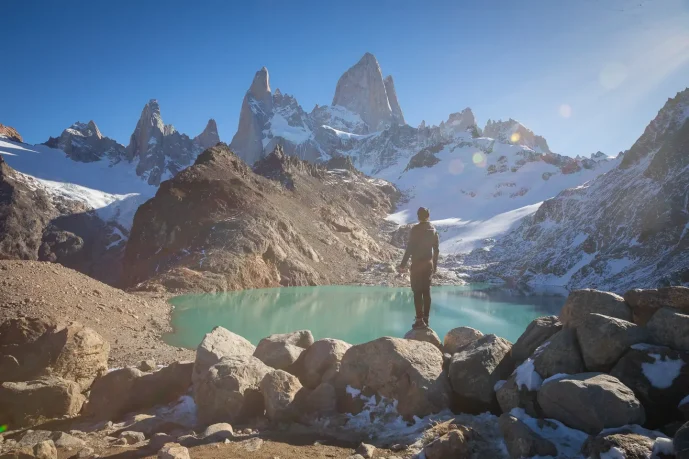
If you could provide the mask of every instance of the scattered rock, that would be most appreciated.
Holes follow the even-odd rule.
[[[141,361],[137,367],[140,371],[145,372],[152,372],[158,369],[154,360],[143,360],[145,361]]]
[[[511,353],[516,365],[518,365],[532,355],[535,350],[545,342],[553,335],[562,329],[562,325],[557,316],[543,316],[533,320],[513,346]]]
[[[311,331],[307,330],[300,330],[294,332],[282,334],[274,334],[265,338],[260,342],[271,342],[288,344],[305,349],[309,348],[315,342]]]
[[[368,444],[362,443],[356,448],[356,453],[360,455],[364,458],[367,459],[371,459],[373,456],[375,452],[376,448],[375,446]]]
[[[579,347],[575,329],[565,328],[554,334],[548,341],[548,345],[543,347],[540,351],[538,355],[534,356],[534,367],[537,372],[544,380],[558,374],[577,374],[585,371],[583,360]]]
[[[127,445],[132,445],[140,443],[146,440],[145,435],[141,432],[129,431],[125,431],[119,434],[119,439],[123,439]]]
[[[281,422],[292,421],[298,417],[299,411],[296,405],[295,400],[296,395],[303,388],[298,378],[282,370],[275,370],[265,375],[260,384],[260,387],[264,402],[267,417],[272,421]]]
[[[625,354],[613,368],[610,373],[633,391],[644,407],[648,426],[652,428],[659,428],[671,421],[680,419],[680,414],[676,409],[681,400],[689,394],[689,353],[676,351],[666,347],[642,344],[634,346]]]
[[[77,449],[85,446],[86,442],[74,436],[64,432],[54,432],[51,437],[54,442],[55,446],[59,448],[72,448]]]
[[[86,448],[81,448],[78,452],[76,456],[77,459],[93,459],[97,457],[98,457],[95,453],[95,449],[88,447],[84,447]]]
[[[422,329],[413,329],[409,331],[404,335],[404,339],[421,341],[430,343],[437,347],[442,353],[442,345],[438,336],[435,331],[430,328],[424,328]]]
[[[582,318],[576,329],[577,337],[587,371],[609,371],[631,345],[647,341],[648,333],[646,329],[630,322],[594,313]]]
[[[304,350],[304,349],[295,345],[279,341],[271,341],[266,338],[260,341],[253,355],[272,368],[276,369],[289,371]]]
[[[484,336],[484,334],[480,331],[470,327],[459,327],[451,330],[444,336],[443,345],[444,352],[448,353],[452,355],[473,342]]]
[[[263,413],[264,407],[263,397],[260,390],[261,381],[272,369],[253,356],[240,355],[225,358],[218,364],[212,366],[196,384],[195,398],[199,421],[206,425],[218,422],[226,422],[235,423]]]
[[[35,459],[34,451],[32,447],[25,446],[25,447],[13,449],[4,453],[0,453],[0,459]]]
[[[465,428],[452,430],[426,446],[424,449],[426,459],[444,459],[452,457],[458,458],[469,457],[471,452],[468,442],[468,435],[469,431]]]
[[[32,446],[43,441],[52,440],[53,432],[45,430],[27,430],[26,432],[17,443],[17,446],[23,447],[24,446]]]
[[[656,289],[634,289],[629,291],[624,294],[624,299],[631,308],[634,322],[639,325],[645,325],[657,310],[666,307],[672,308],[689,313],[689,288],[681,286],[673,286]]]
[[[149,447],[154,450],[158,450],[168,443],[174,442],[175,438],[169,434],[163,433],[157,433],[152,435],[149,441]]]
[[[585,317],[591,313],[596,313],[628,321],[632,321],[632,316],[631,311],[622,297],[613,293],[600,291],[591,289],[573,290],[569,295],[560,313],[560,320],[565,328],[576,328]]]
[[[546,382],[538,393],[537,399],[545,417],[555,419],[571,427],[592,434],[596,434],[605,428],[618,427],[628,424],[643,424],[645,420],[644,409],[632,391],[615,377],[599,373],[584,373]]]
[[[85,398],[81,393],[81,387],[75,382],[65,380],[61,378],[51,377],[39,380],[24,382],[7,382],[0,385],[0,425],[5,424],[16,427],[35,425],[48,420],[58,418],[76,416],[82,408]]]
[[[689,333],[686,332],[689,330],[689,313],[683,313],[676,309],[666,308],[660,308],[652,317],[647,324],[651,339],[654,343],[670,347],[679,350],[689,351]]]
[[[259,450],[262,446],[264,442],[261,438],[255,437],[250,439],[239,442],[238,445],[244,449],[250,452],[254,452]]]
[[[453,391],[458,397],[462,405],[469,412],[480,411],[490,408],[496,402],[494,387],[498,381],[508,378],[514,369],[514,365],[510,356],[511,342],[491,334],[484,336],[465,347],[459,352],[453,355],[450,365],[449,377]]]
[[[210,367],[216,364],[226,357],[252,356],[256,348],[246,339],[222,327],[215,327],[210,333],[206,334],[203,340],[197,348],[196,357],[192,379],[195,388],[197,383],[204,379]]]
[[[74,322],[53,334],[49,334],[52,349],[56,352],[57,357],[51,363],[48,374],[77,382],[83,390],[88,389],[96,378],[107,372],[110,347],[109,343],[93,330],[78,323]]]
[[[204,432],[203,437],[204,439],[213,441],[214,442],[224,441],[224,440],[233,438],[234,434],[233,429],[231,425],[227,423],[217,423],[207,427]]]
[[[30,344],[36,341],[47,332],[53,332],[57,329],[57,324],[54,319],[47,317],[36,318],[32,317],[19,317],[6,320],[0,324],[0,354],[8,353],[11,354],[12,348],[19,346]]]
[[[326,372],[336,367],[341,361],[346,352],[352,345],[341,340],[327,338],[316,341],[307,349],[301,354],[296,364],[296,369],[295,373],[299,378],[302,384],[306,387],[314,389],[321,383]]]
[[[590,436],[581,449],[586,458],[597,459],[604,459],[610,457],[622,457],[628,459],[647,459],[651,457],[655,440],[645,436],[638,434],[628,429],[608,434],[602,434],[595,436]]]
[[[39,443],[35,445],[33,449],[34,455],[36,459],[57,459],[58,458],[56,447],[52,440],[47,440]]]
[[[161,448],[157,455],[158,459],[190,459],[189,450],[185,447],[177,443],[168,443]]]
[[[351,397],[344,392],[347,386],[359,389],[365,389],[380,396],[390,399],[398,400],[398,413],[408,420],[416,416],[422,417],[449,407],[451,391],[446,376],[442,369],[443,361],[441,352],[434,346],[429,343],[388,337],[383,337],[367,343],[353,346],[346,352],[342,360],[336,386],[339,399],[344,402]]]
[[[558,451],[555,445],[530,429],[527,425],[515,417],[507,413],[503,413],[499,419],[499,425],[509,453],[512,459],[519,459],[523,457],[544,456],[557,456]]]

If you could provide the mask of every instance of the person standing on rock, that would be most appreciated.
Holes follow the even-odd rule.
[[[406,272],[408,262],[411,257],[410,279],[411,287],[413,292],[416,315],[416,319],[413,328],[415,329],[428,327],[431,302],[430,290],[432,277],[436,272],[439,253],[439,237],[437,232],[430,222],[430,211],[422,206],[417,212],[419,223],[412,227],[405,253],[399,268],[400,273]]]

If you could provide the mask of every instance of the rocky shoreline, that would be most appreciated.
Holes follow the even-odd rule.
[[[0,458],[129,456],[188,457],[217,457],[219,447],[229,457],[320,457],[326,453],[333,457],[467,458],[574,457],[601,459],[621,457],[689,458],[689,369],[689,288],[673,287],[656,290],[632,290],[622,297],[608,292],[582,290],[571,292],[559,317],[551,316],[535,319],[516,343],[460,325],[441,339],[431,330],[411,330],[403,339],[384,337],[355,346],[336,339],[315,340],[308,330],[266,337],[256,347],[240,336],[217,326],[197,347],[194,360],[181,360],[160,366],[150,359],[115,370],[108,363],[112,345],[93,329],[76,322],[60,326],[50,319],[24,316],[5,320],[0,326],[0,425],[8,426],[0,442]],[[291,445],[293,453],[276,453]]]

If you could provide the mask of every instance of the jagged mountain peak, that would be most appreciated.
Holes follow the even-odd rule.
[[[204,149],[210,148],[220,142],[216,121],[211,118],[208,122],[205,128],[199,135],[194,138],[194,142],[200,146]]]
[[[502,142],[526,146],[532,149],[546,153],[550,151],[549,147],[545,138],[536,134],[520,122],[514,119],[510,118],[506,121],[500,120],[496,121],[488,120],[483,132],[483,136],[494,138]]]
[[[269,74],[268,69],[264,66],[258,71],[256,73],[249,89],[249,93],[253,95],[255,98],[260,99],[264,98],[266,95],[271,93],[269,78]]]
[[[403,113],[398,100],[393,78],[390,74],[384,79],[384,83],[390,107],[391,107],[392,113],[396,120],[400,124],[406,124]]]
[[[23,142],[22,136],[13,127],[7,126],[0,124],[0,137],[6,137],[13,141]]]

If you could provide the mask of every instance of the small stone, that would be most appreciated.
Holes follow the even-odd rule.
[[[158,459],[190,459],[189,452],[187,448],[177,443],[168,443],[161,448],[157,455]]]
[[[145,436],[142,432],[128,431],[123,431],[119,436],[120,439],[124,439],[127,445],[131,445],[139,443],[145,441]]]
[[[204,439],[215,441],[221,441],[234,437],[233,430],[231,425],[227,423],[217,423],[207,427],[203,435]]]
[[[55,432],[51,437],[55,443],[56,447],[63,448],[79,448],[85,446],[85,441],[63,432]]]
[[[77,456],[76,454],[77,459],[92,459],[97,456],[94,453],[94,449],[87,447],[85,447],[78,451]]]
[[[361,455],[362,456],[366,459],[368,459],[372,458],[374,454],[376,449],[375,446],[368,444],[362,443],[356,448],[356,453]]]
[[[57,451],[55,445],[52,440],[47,440],[39,443],[34,446],[34,455],[36,459],[57,459]]]
[[[137,368],[141,371],[144,372],[152,372],[158,369],[157,368],[155,361],[151,360],[145,360],[140,362]]]

